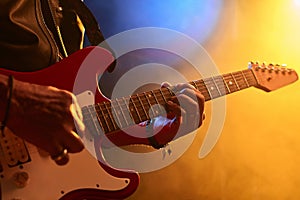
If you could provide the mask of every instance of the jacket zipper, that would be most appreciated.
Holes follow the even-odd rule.
[[[55,61],[58,62],[64,58],[60,51],[56,40],[52,34],[53,34],[51,30],[48,27],[47,23],[46,23],[44,18],[43,9],[40,7],[42,6],[40,3],[39,8],[39,10],[41,18],[41,22],[44,27],[48,33],[49,38],[52,42],[50,43],[54,44],[54,47],[56,52],[54,52],[55,56]],[[56,21],[52,12],[52,7],[50,5],[50,1],[48,0],[44,2],[48,4],[47,5],[49,9],[50,13],[46,14],[48,16],[50,14],[54,24],[56,30],[59,36],[61,38],[60,30],[56,23]],[[61,43],[62,46],[65,52],[65,47],[63,43]],[[60,42],[62,42],[61,40],[60,38]],[[67,57],[66,55],[65,57]]]
[[[47,0],[50,11],[51,16],[54,23],[54,25],[56,29],[56,31],[58,35],[60,44],[63,50],[64,56],[67,57],[68,57],[68,54],[65,47],[62,36],[59,25],[57,24],[56,19],[54,16],[50,0]]]
[[[52,35],[52,34],[47,25],[45,21],[42,7],[41,3],[42,3],[41,1],[39,7],[40,17],[41,15],[42,24],[48,33],[48,34],[50,38],[49,38],[52,42],[53,43],[56,50],[55,54],[55,58],[56,62],[60,61],[63,57],[61,54],[60,56],[60,52],[58,47],[56,41]],[[47,3],[50,8],[48,1],[47,2]]]

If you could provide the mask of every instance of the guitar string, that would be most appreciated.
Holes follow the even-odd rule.
[[[205,94],[206,92],[206,99],[211,99],[243,89],[255,84],[256,80],[251,76],[249,76],[249,70],[245,70],[243,71],[225,74],[221,76],[217,76],[210,78],[206,78],[201,80],[190,82],[195,84],[197,88]],[[153,108],[151,102],[146,94],[137,94],[139,95],[134,95],[130,97],[126,97],[133,105],[135,112],[139,115],[139,119],[135,120],[140,122],[148,120],[149,116],[145,107]],[[104,120],[104,121],[109,128],[113,130],[117,130],[120,128],[116,126],[114,119],[113,121],[111,111],[112,109],[116,110],[116,106],[109,104],[105,103],[106,108],[100,107],[102,114],[104,109],[106,114]],[[225,88],[225,92],[218,91],[220,93],[216,95],[208,94],[209,92],[207,85],[213,87],[213,86],[221,88],[220,87],[222,84],[222,88]],[[162,104],[166,104],[166,89],[162,88],[161,92],[163,100],[164,100]],[[117,107],[124,112],[124,110],[128,111],[128,106],[124,109],[123,107],[118,105]],[[236,83],[227,85],[230,81]],[[123,118],[126,120],[125,114],[122,114]],[[155,93],[155,89],[149,92]],[[221,83],[217,82],[222,78]],[[160,97],[154,94],[155,98]],[[232,87],[235,87],[232,92]],[[122,125],[121,120],[119,124]],[[108,118],[110,121],[112,122],[108,122]],[[126,125],[130,125],[127,122]],[[153,115],[155,113],[152,111]],[[117,113],[114,115],[119,115]],[[147,103],[142,103],[145,102]],[[155,103],[156,105],[156,100]],[[231,90],[230,89],[231,86]]]

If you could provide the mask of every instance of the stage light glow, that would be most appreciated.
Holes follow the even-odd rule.
[[[294,2],[296,6],[300,6],[300,0],[294,0]]]
[[[186,1],[178,0],[145,0],[141,1],[131,0],[121,0],[123,1],[115,0],[106,1],[90,0],[85,0],[86,4],[90,7],[98,20],[105,36],[108,37],[129,29],[144,27],[158,27],[167,28],[185,33],[186,34],[200,42],[204,41],[214,29],[215,26],[218,21],[219,13],[223,3],[223,0],[184,0]]]

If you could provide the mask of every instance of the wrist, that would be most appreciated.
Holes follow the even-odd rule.
[[[150,120],[147,124],[146,129],[147,134],[148,142],[153,148],[158,149],[165,147],[170,142],[175,139],[176,134],[178,131],[178,123],[177,123],[175,118],[171,120],[171,119],[159,117],[158,118]]]

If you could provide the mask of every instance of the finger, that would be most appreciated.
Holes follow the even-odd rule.
[[[65,133],[61,135],[61,145],[65,147],[68,151],[68,152],[72,153],[76,153],[82,151],[84,147],[84,145],[81,139],[75,131],[71,130],[67,133]]]
[[[179,103],[179,105],[185,112],[184,116],[182,113],[183,121],[183,123],[185,123],[190,126],[194,128],[195,128],[199,127],[202,123],[202,119],[203,121],[202,115],[204,107],[203,99],[201,93],[195,93],[195,91],[194,90],[185,88],[178,94],[177,95],[177,100]]]
[[[200,113],[202,113],[204,109],[204,105],[205,99],[203,95],[202,96],[201,92],[195,89],[191,88],[185,88],[180,91],[179,95],[185,95],[191,98],[191,101],[195,101],[198,105]],[[189,103],[188,101],[187,103]]]
[[[83,118],[80,106],[79,105],[76,97],[74,97],[76,96],[72,94],[72,99],[75,111],[76,111],[76,114],[81,121]]]
[[[55,155],[63,149],[67,149],[69,153],[76,153],[81,151],[84,149],[84,145],[83,142],[76,132],[72,129],[65,130],[67,129],[63,128],[62,129],[56,132],[50,137],[49,137],[47,142],[42,142],[45,144],[44,147],[40,147],[46,150],[51,156],[54,155]]]
[[[64,165],[68,163],[69,159],[69,157],[67,149],[61,148],[60,149],[57,153],[56,153],[52,155],[51,154],[52,161],[53,159],[56,163],[56,164],[60,165]]]
[[[53,140],[53,138],[49,138],[48,142],[45,145],[38,147],[48,153],[53,161],[57,164],[60,165],[65,165],[69,160],[68,150],[61,144],[57,140]]]
[[[172,87],[172,90],[175,94],[180,92],[181,90],[186,89],[190,89],[195,91],[196,89],[193,85],[186,83],[179,83],[181,84],[176,84],[176,85]]]
[[[198,95],[193,89],[189,88],[185,88],[181,90],[176,94],[175,104],[177,102],[181,103],[180,104],[180,106],[185,107],[193,106],[193,110],[196,105],[198,107]],[[198,108],[197,109],[198,111]]]
[[[168,107],[168,111],[173,113],[178,117],[180,117],[182,114],[182,110],[178,103],[171,100],[167,102]]]
[[[52,159],[53,160],[59,165],[64,165],[69,162],[69,157],[68,153],[73,153],[80,152],[84,147],[84,146],[80,138],[74,131],[69,131],[71,132],[58,132],[55,134],[61,136],[58,138],[49,138],[47,144],[40,147],[41,148],[48,152]]]
[[[161,85],[161,87],[166,88],[171,86],[172,85],[168,82],[163,82]]]
[[[60,135],[60,139],[56,141],[53,141],[51,147],[48,151],[51,157],[58,165],[62,165],[66,164],[69,160],[69,154],[67,153],[73,153],[80,152],[84,147],[84,146],[79,136],[72,130],[69,132],[59,132],[58,134]]]
[[[173,104],[169,103],[170,107],[169,107],[174,113],[178,115],[181,113],[179,113],[182,109],[191,114],[197,112],[199,112],[199,106],[195,96],[196,96],[193,90],[184,88],[186,89],[184,89],[175,96],[177,97],[172,97],[169,102],[173,102]]]
[[[72,103],[70,107],[71,113],[72,114],[74,121],[75,125],[74,129],[75,127],[78,131],[83,132],[85,130],[85,126],[82,120],[82,114],[81,109],[80,109],[78,104],[77,103],[73,103],[73,105]]]
[[[191,97],[186,95],[181,94],[179,95],[178,96],[178,101],[180,102],[180,106],[185,112],[184,119],[190,119],[186,121],[188,122],[195,121],[199,121],[199,116],[200,112],[198,103],[192,98]]]

